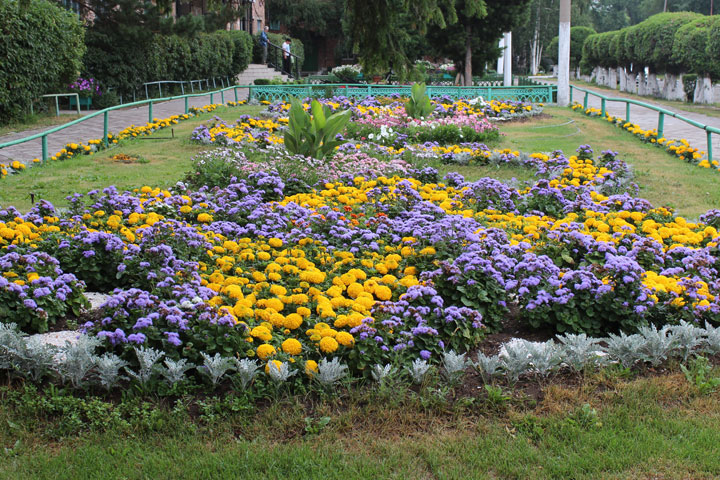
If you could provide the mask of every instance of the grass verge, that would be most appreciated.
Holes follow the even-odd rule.
[[[720,465],[715,446],[720,440],[720,402],[717,395],[701,396],[690,387],[680,373],[626,380],[591,374],[576,386],[548,385],[541,400],[534,403],[517,392],[502,404],[490,403],[483,389],[457,400],[440,399],[434,389],[418,392],[411,390],[378,391],[366,388],[333,398],[296,397],[281,399],[256,410],[233,411],[226,405],[193,417],[182,407],[160,409],[160,413],[134,414],[139,422],[131,431],[106,427],[100,409],[95,429],[88,428],[82,434],[48,438],[47,432],[65,419],[61,416],[46,423],[29,413],[23,403],[4,401],[0,411],[0,420],[8,426],[0,434],[5,451],[0,467],[0,478],[27,479],[153,478],[157,479],[210,478],[284,478],[289,476],[313,479],[418,478],[460,479],[527,478],[539,479],[718,478]],[[314,430],[308,427],[324,416],[331,418],[327,426]],[[147,408],[137,401],[137,411]]]

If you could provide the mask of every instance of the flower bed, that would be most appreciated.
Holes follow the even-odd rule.
[[[75,195],[70,213],[60,216],[45,202],[25,216],[10,209],[0,211],[0,245],[9,255],[3,267],[8,284],[19,285],[12,275],[28,271],[19,259],[42,252],[62,270],[48,276],[52,282],[69,271],[96,290],[109,292],[120,287],[105,305],[102,317],[83,324],[83,330],[102,339],[101,349],[140,367],[134,347],[156,348],[173,361],[203,362],[204,355],[277,362],[268,371],[312,370],[323,358],[339,358],[357,375],[369,375],[371,365],[417,358],[438,359],[442,351],[471,349],[486,333],[497,329],[514,304],[528,325],[594,334],[633,329],[647,321],[662,324],[686,320],[720,321],[717,291],[720,286],[717,214],[711,211],[701,222],[689,222],[627,193],[602,194],[616,190],[628,168],[611,151],[594,160],[588,146],[569,158],[558,152],[520,157],[542,177],[537,182],[516,190],[490,178],[468,183],[457,173],[439,181],[431,168],[407,176],[342,178],[310,192],[286,196],[286,180],[274,173],[258,172],[223,188],[157,190],[149,187],[123,194],[111,188],[85,196]],[[25,298],[5,286],[6,305],[22,305]],[[15,321],[15,315],[4,315],[2,321]],[[489,152],[477,157],[493,158]]]
[[[705,152],[699,150],[698,148],[692,147],[686,139],[675,140],[671,140],[664,137],[658,139],[658,133],[657,129],[646,130],[642,129],[639,125],[626,121],[622,118],[613,116],[606,112],[604,119],[608,122],[634,135],[646,143],[650,143],[662,148],[667,152],[672,155],[695,165],[705,168],[720,169],[720,162],[715,160],[711,161],[706,158]],[[602,110],[595,108],[584,109],[583,105],[579,103],[574,103],[571,108],[576,111],[580,110],[585,114],[592,117],[602,117]]]

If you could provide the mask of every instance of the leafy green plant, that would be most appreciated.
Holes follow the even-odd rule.
[[[706,395],[715,391],[720,385],[720,377],[711,377],[711,375],[713,368],[706,357],[702,356],[697,356],[690,364],[688,367],[681,365],[681,368],[688,382],[696,387],[698,391],[701,395]]]
[[[312,417],[304,417],[305,427],[305,433],[308,435],[316,435],[320,433],[329,423],[331,421],[331,417],[325,416],[316,419]]]
[[[503,391],[502,387],[486,384],[484,386],[487,396],[486,403],[492,408],[498,410],[504,409],[511,398],[511,396],[507,394]]]
[[[323,107],[317,100],[313,100],[311,104],[312,116],[306,111],[298,99],[292,98],[289,114],[289,124],[284,137],[285,146],[291,153],[316,158],[324,158],[334,151],[342,142],[337,140],[336,136],[342,131],[346,124],[350,120],[351,112],[347,110],[331,114],[329,107]]]
[[[411,96],[409,100],[405,105],[405,108],[407,115],[413,118],[421,118],[429,116],[433,112],[434,108],[431,103],[429,96],[426,93],[426,85],[423,83],[415,83],[411,89]]]

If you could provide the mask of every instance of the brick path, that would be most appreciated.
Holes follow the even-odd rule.
[[[93,118],[62,130],[48,136],[48,156],[53,155],[70,143],[84,143],[91,139],[98,139],[103,137],[103,115],[99,115]],[[116,110],[109,113],[108,127],[110,132],[116,133],[132,125],[145,125],[148,121],[148,105]],[[18,160],[27,164],[34,158],[41,158],[42,152],[41,138],[27,142],[0,149],[0,163],[8,163],[8,160]],[[184,113],[184,98],[153,104],[153,117],[158,118],[164,118]],[[0,143],[8,142],[16,139],[23,138],[52,129],[47,127],[39,129],[28,130],[0,136]],[[189,107],[201,107],[210,103],[210,95],[189,98]],[[247,95],[247,89],[238,89],[238,99],[245,99]],[[229,90],[225,95],[225,102],[234,100],[234,94]],[[215,94],[213,100],[217,103],[221,102],[220,94]]]

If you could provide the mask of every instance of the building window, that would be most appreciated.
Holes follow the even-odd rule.
[[[271,21],[269,24],[269,29],[275,31],[276,31],[280,30],[280,26],[281,26],[279,21]]]
[[[262,30],[262,20],[258,19],[257,22],[257,32],[263,31]]]

